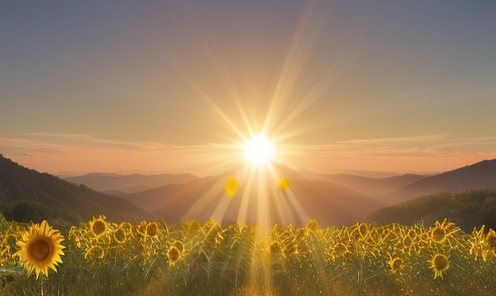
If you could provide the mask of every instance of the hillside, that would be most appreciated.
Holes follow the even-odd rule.
[[[372,196],[382,196],[426,177],[425,175],[407,174],[398,176],[383,178],[375,178],[351,175],[349,174],[336,174],[334,175],[325,175],[324,180],[349,188],[361,193]]]
[[[440,174],[424,178],[405,186],[386,195],[383,201],[390,205],[400,203],[416,197],[445,192],[449,192],[453,193],[476,189],[492,189],[496,190],[496,160],[487,160]]]
[[[154,216],[128,201],[121,198],[107,195],[97,192],[85,186],[78,186],[46,173],[41,173],[21,166],[3,157],[0,153],[0,202],[13,203],[23,200],[36,202],[49,207],[64,209],[78,213],[85,220],[91,219],[93,215],[105,214],[109,220],[116,221],[138,221],[146,219],[153,219]]]
[[[6,203],[0,202],[0,213],[4,216],[7,221],[14,221],[22,223],[40,223],[45,220],[53,227],[67,234],[70,229],[70,227],[78,225],[83,222],[84,222],[80,215],[74,212],[68,210],[57,208],[48,207],[38,203],[30,201],[21,200],[13,203]]]
[[[396,205],[383,208],[376,211],[370,215],[369,220],[380,225],[386,225],[392,223],[398,223],[406,225],[412,225],[416,223],[422,222],[426,225],[433,225],[437,219],[441,221],[446,218],[467,232],[472,231],[474,227],[484,225],[489,228],[496,229],[496,191],[485,189],[487,190],[472,190],[459,193],[443,193],[419,197]]]
[[[270,216],[273,223],[302,225],[310,218],[317,219],[322,226],[341,225],[351,224],[364,218],[374,210],[380,208],[383,204],[365,195],[326,181],[316,180],[309,180],[301,177],[295,171],[284,174],[290,181],[290,188],[285,191],[279,189],[274,191],[262,202],[267,208],[266,216]],[[196,179],[187,183],[168,185],[138,193],[122,195],[123,197],[163,218],[170,223],[194,218],[200,221],[206,221],[212,216],[219,204],[223,202],[225,181],[228,176],[221,175]],[[249,189],[241,180],[236,196],[228,204],[223,221],[224,225],[237,222],[241,207],[247,209],[245,222],[249,224],[256,223],[260,218],[260,209],[257,204],[259,186],[255,180]],[[298,216],[296,212],[306,212],[308,216]],[[276,184],[264,184],[270,188],[277,188]],[[246,205],[242,206],[243,200],[249,200]],[[193,205],[202,204],[198,208]]]
[[[191,174],[171,174],[149,175],[134,174],[130,175],[108,174],[93,173],[80,176],[64,178],[67,181],[79,185],[83,184],[90,188],[100,192],[111,191],[119,191],[125,193],[133,193],[147,190],[153,188],[171,184],[182,184],[198,178]]]

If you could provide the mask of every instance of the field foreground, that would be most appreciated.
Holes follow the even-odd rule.
[[[162,221],[145,222],[135,225],[125,222],[120,224],[110,223],[102,215],[61,235],[45,223],[29,225],[6,221],[0,215],[0,295],[200,295],[231,296],[342,295],[496,295],[495,259],[496,251],[496,233],[492,230],[476,229],[471,233],[465,233],[451,223],[438,222],[430,227],[419,225],[409,227],[397,224],[382,226],[360,223],[350,226],[319,229],[317,221],[311,219],[304,228],[275,225],[271,231],[253,226],[232,225],[226,228],[211,220],[202,225],[195,220],[169,226]]]

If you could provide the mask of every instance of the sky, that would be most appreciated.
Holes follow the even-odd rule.
[[[202,176],[215,174],[243,162],[241,146],[254,135],[264,134],[275,144],[277,161],[319,173],[366,171],[429,173],[447,171],[496,156],[496,1],[304,1],[285,0],[221,1],[90,1],[0,1],[0,153],[21,165],[44,172],[64,176],[98,172],[130,174],[191,173]]]

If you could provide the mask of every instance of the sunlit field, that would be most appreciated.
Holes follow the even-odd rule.
[[[232,225],[226,228],[211,220],[202,225],[195,220],[169,226],[162,221],[117,224],[108,222],[105,217],[101,216],[81,225],[72,227],[68,233],[61,234],[46,223],[29,225],[1,220],[0,273],[1,282],[0,295],[227,295],[483,295],[496,295],[495,263],[496,235],[494,231],[481,228],[465,234],[453,224],[442,220],[431,226],[417,225],[411,227],[395,224],[380,227],[365,223],[349,226],[320,229],[317,221],[311,219],[304,228],[276,225],[271,229],[263,229],[257,226]]]

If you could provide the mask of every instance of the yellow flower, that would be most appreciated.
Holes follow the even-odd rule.
[[[443,272],[447,270],[449,267],[449,263],[448,258],[444,255],[440,254],[436,254],[433,258],[434,259],[427,261],[431,263],[431,268],[434,270],[435,274],[434,278],[438,278],[436,277],[439,276],[443,279]]]
[[[171,264],[175,264],[180,258],[182,254],[182,251],[178,248],[174,246],[168,252],[168,257],[169,261]]]
[[[480,230],[478,230],[474,229],[471,235],[470,241],[469,241],[471,246],[469,252],[469,254],[475,257],[475,260],[478,260],[478,256],[482,258],[485,263],[489,252],[488,251],[486,240],[484,238],[484,230],[485,226],[483,224]]]
[[[32,224],[28,232],[24,233],[21,240],[16,243],[22,249],[13,255],[20,257],[21,264],[27,269],[29,276],[34,270],[36,274],[37,279],[40,273],[40,272],[48,276],[48,266],[56,272],[56,265],[63,262],[59,256],[64,255],[62,249],[66,248],[61,245],[62,238],[59,231],[54,229],[44,220],[41,224]]]
[[[268,255],[272,257],[273,256],[279,256],[279,255],[285,258],[286,257],[283,251],[281,246],[278,241],[275,241],[270,244],[268,249],[267,250]]]
[[[105,220],[105,216],[99,216],[99,218],[95,218],[94,216],[92,221],[90,221],[90,228],[94,235],[99,236],[103,234],[107,229],[107,224]]]
[[[103,259],[105,253],[103,248],[101,246],[95,245],[97,246],[92,246],[91,248],[87,250],[84,257],[86,258],[84,259],[88,259],[89,256],[91,260],[92,259]]]
[[[487,235],[485,239],[485,243],[488,248],[492,250],[496,250],[496,232],[492,229],[490,229],[488,234]]]
[[[362,237],[367,235],[369,233],[369,229],[367,224],[365,223],[361,223],[360,225],[359,223],[358,230],[359,232]]]
[[[439,223],[439,221],[436,221],[436,226],[431,232],[431,240],[435,242],[441,244],[450,236],[459,231],[461,229],[454,229],[451,227],[455,224],[451,222],[446,224],[447,220],[446,218],[442,223]]]
[[[194,219],[189,221],[188,222],[187,224],[188,226],[186,233],[189,235],[192,235],[198,232],[201,228],[201,226],[197,220]]]
[[[184,244],[180,241],[175,241],[173,245],[176,248],[182,253],[184,250]]]
[[[398,257],[396,257],[389,260],[388,263],[393,273],[398,273],[402,271],[404,267],[404,263],[402,259]]]
[[[411,229],[410,231],[409,229],[408,236],[411,240],[414,240],[417,236],[417,234],[415,230],[414,229]]]
[[[148,222],[146,229],[146,234],[149,236],[156,236],[158,232],[158,228],[157,223],[153,222],[149,223]]]
[[[126,241],[127,237],[126,231],[121,227],[119,227],[114,231],[113,236],[114,239],[117,243],[122,244]]]
[[[317,221],[315,219],[311,219],[307,222],[306,227],[306,229],[313,231],[317,230],[319,226]]]
[[[339,257],[343,256],[347,253],[350,253],[347,247],[347,246],[342,243],[339,243],[334,246],[334,252],[337,257]]]

